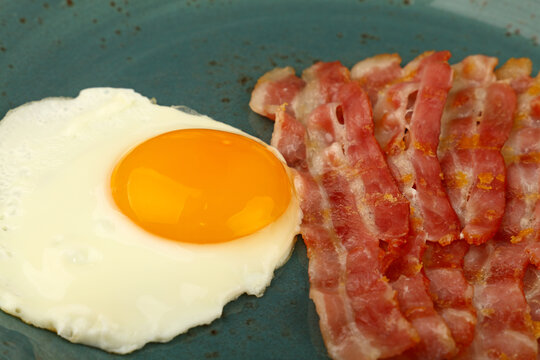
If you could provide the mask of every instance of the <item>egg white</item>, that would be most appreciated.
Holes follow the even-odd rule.
[[[209,323],[220,316],[224,305],[244,293],[260,296],[271,281],[274,269],[284,263],[290,254],[301,219],[298,201],[294,195],[288,209],[278,220],[252,235],[222,244],[196,245],[165,240],[142,230],[118,210],[110,194],[110,174],[116,163],[129,149],[149,138],[168,131],[186,128],[209,128],[247,135],[239,130],[206,117],[155,104],[132,90],[105,88],[84,89],[75,99],[51,98],[24,105],[9,112],[0,123],[0,308],[34,325],[52,330],[68,340],[95,346],[114,353],[128,353],[151,341],[164,342],[194,326]],[[282,160],[276,149],[270,149]]]

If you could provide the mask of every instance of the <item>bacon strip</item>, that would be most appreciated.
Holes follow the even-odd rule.
[[[509,81],[518,93],[518,103],[512,133],[502,149],[508,169],[507,209],[502,221],[500,235],[502,239],[513,243],[524,242],[528,244],[529,260],[538,267],[537,244],[540,240],[540,143],[537,139],[540,139],[540,76],[531,79],[528,75],[532,66],[527,59],[510,59],[500,70],[497,75]],[[514,75],[509,78],[503,77]],[[523,85],[528,82],[528,86]]]
[[[495,359],[503,358],[516,359],[536,359],[537,353],[537,345],[528,308],[521,283],[527,263],[524,246],[520,244],[515,245],[501,241],[489,241],[483,245],[472,247],[465,258],[465,268],[467,277],[474,287],[474,304],[477,309],[477,325],[475,331],[475,336],[471,346],[463,356],[464,359],[476,358]]]
[[[258,80],[252,93],[249,105],[253,111],[274,121],[276,112],[284,104],[291,104],[305,85],[304,81],[296,76],[293,67],[286,67],[284,68],[277,68],[270,71],[265,74]],[[288,107],[292,110],[294,108]]]
[[[333,94],[344,84],[350,82],[350,75],[348,69],[342,65],[338,60],[334,62],[319,62],[304,70],[302,74],[302,79],[306,82],[306,86],[293,103],[294,111],[298,120],[305,124],[309,115],[319,106],[331,102]]]
[[[425,54],[407,65],[402,71],[402,78],[378,93],[378,98],[375,108],[375,132],[380,143],[386,153],[390,169],[402,192],[410,202],[411,210],[411,231],[401,257],[391,265],[387,274],[398,293],[398,299],[402,310],[419,333],[422,342],[407,356],[434,359],[448,358],[457,352],[456,344],[446,323],[436,311],[429,289],[430,284],[422,268],[422,258],[428,241],[446,245],[457,239],[459,230],[458,221],[445,193],[440,177],[440,168],[436,155],[441,115],[451,83],[452,73],[446,61],[449,56],[448,52]],[[430,274],[442,274],[437,267],[443,266],[434,260],[429,263],[434,265]],[[447,280],[441,277],[439,287]]]
[[[493,71],[498,59],[480,55],[466,57],[462,62],[453,66],[455,77],[442,120],[441,141],[438,152],[448,194],[453,207],[460,218],[462,229],[462,237],[470,244],[481,244],[492,238],[498,230],[505,208],[505,166],[500,150],[510,133],[516,104],[516,97],[512,87],[502,82],[497,82]]]
[[[399,192],[391,177],[379,147],[373,137],[371,113],[366,96],[356,84],[349,84],[348,70],[339,63],[317,63],[304,72],[305,87],[291,102],[292,112],[283,106],[276,109],[276,122],[272,142],[283,154],[289,165],[298,169],[300,174],[295,182],[301,201],[304,218],[302,233],[307,246],[310,259],[310,294],[316,305],[321,321],[321,330],[331,357],[373,359],[397,355],[416,343],[417,334],[400,312],[393,291],[382,275],[383,261],[378,237],[373,236],[367,225],[381,232],[380,237],[389,239],[405,235],[408,231],[408,204]],[[339,167],[332,163],[329,158],[320,158],[327,146],[326,139],[332,138],[324,125],[333,129],[332,147],[341,151]],[[368,171],[379,173],[384,181],[378,184],[366,175]],[[367,153],[358,148],[366,141],[373,149]],[[308,123],[311,136],[305,140],[305,129],[301,122]],[[396,216],[389,221],[381,216],[385,210]],[[341,103],[327,104],[334,96]],[[359,212],[358,208],[368,209],[369,214]],[[378,161],[365,161],[368,156]],[[292,114],[297,114],[301,121],[296,120]],[[357,207],[357,202],[362,202],[363,207]],[[310,155],[306,161],[306,150]],[[344,126],[338,121],[346,121]],[[315,141],[319,136],[323,141]]]
[[[523,279],[524,288],[524,292],[526,297],[527,304],[529,305],[530,311],[531,319],[533,323],[534,332],[538,343],[540,336],[540,269],[530,265],[527,269]]]
[[[320,133],[318,116],[329,114],[317,110],[310,117],[308,128],[311,137],[305,139],[305,128],[284,110],[278,111],[272,142],[278,149],[285,148],[307,149],[308,155],[305,159],[306,151],[291,152],[284,150],[285,157],[290,166],[293,162],[300,171],[295,181],[295,186],[300,196],[303,214],[302,234],[308,250],[310,281],[310,296],[314,302],[320,317],[321,331],[330,355],[334,358],[353,359],[378,359],[398,354],[415,343],[417,335],[399,311],[394,294],[382,275],[378,240],[367,231],[363,220],[356,207],[356,199],[345,176],[349,171],[342,148],[335,143],[327,144],[325,135]]]
[[[438,152],[449,198],[461,221],[462,237],[469,243],[483,243],[493,236],[497,230],[504,210],[504,185],[505,169],[500,150],[510,131],[515,103],[515,95],[508,85],[495,82],[494,69],[497,59],[483,56],[471,56],[454,66],[454,80],[441,122],[441,142]],[[464,243],[459,241],[444,248],[432,245],[424,257],[426,273],[431,281],[431,290],[438,310],[449,326],[460,351],[468,347],[473,340],[477,314],[473,305],[473,287],[466,281],[463,271],[463,259],[469,247]]]
[[[539,352],[529,306],[524,295],[523,279],[528,263],[535,260],[534,248],[538,240],[538,216],[536,211],[540,178],[538,160],[531,161],[539,146],[530,141],[528,129],[536,128],[535,113],[535,101],[537,97],[536,80],[530,79],[530,62],[519,60],[509,60],[497,73],[497,77],[508,82],[518,94],[514,126],[503,149],[507,170],[507,179],[506,208],[499,230],[492,241],[488,241],[485,245],[471,248],[465,259],[465,267],[468,278],[474,287],[474,304],[478,311],[478,320],[473,343],[466,354],[466,358],[493,358],[536,359]],[[530,290],[535,286],[525,286]]]
[[[535,322],[540,321],[540,271],[527,264],[540,265],[540,143],[540,80],[529,78],[531,63],[523,59],[512,59],[493,75],[496,59],[483,56],[471,56],[454,66],[456,76],[442,119],[441,143],[438,148],[439,123],[450,81],[447,52],[425,53],[401,69],[398,55],[379,55],[356,64],[351,73],[338,62],[316,64],[304,71],[300,80],[291,68],[277,69],[260,78],[249,105],[264,116],[277,119],[272,142],[299,173],[294,184],[305,203],[301,206],[308,219],[302,231],[310,259],[311,296],[320,315],[322,332],[331,356],[338,358],[448,358],[458,354],[458,358],[499,358],[534,359],[538,351],[535,334]],[[504,199],[505,168],[499,150],[508,135],[516,102],[515,91],[519,94],[516,125],[504,149],[508,193]],[[395,345],[381,319],[387,311],[392,319],[399,319]],[[373,136],[373,131],[388,160],[390,174]],[[410,200],[410,234],[406,234],[407,204]],[[374,107],[375,129],[371,122],[370,100]],[[389,277],[392,290],[384,280],[383,273]],[[392,175],[405,197],[396,189]],[[475,307],[478,311],[478,325],[474,328],[476,320]],[[440,177],[443,173],[445,182],[443,187]]]
[[[371,109],[367,95],[357,83],[351,82],[343,85],[334,95],[333,99],[338,105],[332,113],[336,115],[332,119],[333,129],[330,133],[336,134],[335,141],[343,145],[348,162],[354,172],[348,179],[354,189],[357,199],[357,204],[370,231],[387,244],[383,268],[384,270],[397,254],[398,249],[404,241],[409,229],[408,217],[409,213],[409,203],[400,192],[387,165],[381,150],[374,136],[374,127]],[[340,122],[344,122],[344,126],[340,126]]]
[[[400,64],[401,60],[400,56],[396,54],[381,54],[370,58],[365,59],[355,64],[351,70],[351,75],[352,79],[358,82],[367,93],[372,104],[376,104],[379,94],[379,92],[392,82],[401,77],[402,71]]]
[[[373,136],[373,124],[371,108],[367,96],[357,84],[351,82],[348,70],[339,62],[319,62],[304,71],[302,76],[305,87],[291,102],[292,111],[287,107],[288,114],[297,114],[297,120],[304,123],[317,106],[333,102],[340,104],[329,110],[326,126],[331,127],[333,123],[343,122],[343,116],[351,119],[334,132],[335,140],[345,146],[348,162],[355,172],[347,177],[353,188],[358,205],[370,231],[380,239],[386,241],[387,254],[384,261],[386,265],[391,262],[408,231],[408,216],[409,208],[407,200],[400,193],[390,173],[379,146]],[[266,74],[263,78],[273,77],[274,70]],[[283,150],[288,152],[296,150],[289,147]],[[260,92],[256,95],[261,97]]]

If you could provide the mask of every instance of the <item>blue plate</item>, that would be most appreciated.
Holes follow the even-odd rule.
[[[381,53],[399,53],[406,62],[425,50],[446,48],[452,52],[454,63],[469,54],[481,53],[498,57],[501,63],[511,57],[530,57],[538,70],[540,63],[540,1],[437,0],[369,1],[271,0],[103,1],[61,0],[19,1],[0,0],[0,118],[10,109],[26,102],[52,96],[76,96],[82,88],[104,86],[133,88],[165,105],[185,105],[219,120],[233,125],[266,141],[270,139],[273,123],[249,111],[248,103],[250,92],[259,76],[273,67],[291,65],[300,71],[318,60],[340,60],[349,67],[362,58]],[[304,244],[299,240],[288,263],[277,271],[271,285],[262,298],[243,296],[225,307],[223,316],[208,326],[197,327],[165,344],[149,344],[141,350],[125,356],[112,355],[96,349],[67,342],[50,332],[27,325],[15,318],[0,312],[0,358],[11,359],[244,359],[320,359],[328,358],[318,328],[318,317],[308,295],[307,259]]]

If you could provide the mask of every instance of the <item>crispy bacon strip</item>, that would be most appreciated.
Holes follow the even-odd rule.
[[[509,137],[503,148],[507,170],[507,187],[506,200],[507,204],[500,228],[494,239],[481,246],[471,248],[465,259],[465,267],[468,279],[474,286],[474,304],[478,311],[478,319],[473,342],[464,358],[488,358],[537,359],[538,347],[535,335],[535,328],[524,292],[523,280],[527,264],[536,261],[534,249],[538,241],[538,217],[537,213],[540,176],[538,160],[534,160],[538,147],[537,140],[531,141],[529,130],[537,128],[535,117],[535,102],[538,97],[538,80],[529,78],[531,66],[529,61],[512,59],[496,72],[498,78],[508,82],[518,94],[514,125]],[[535,289],[530,283],[525,289]]]
[[[369,233],[356,206],[356,199],[345,176],[350,170],[341,146],[326,143],[326,131],[318,126],[327,120],[320,121],[319,117],[330,113],[316,110],[310,117],[308,128],[310,136],[305,140],[305,128],[289,114],[282,110],[277,112],[276,127],[271,143],[278,147],[304,149],[297,152],[282,151],[289,165],[295,164],[300,171],[295,181],[295,186],[300,196],[303,214],[302,234],[308,250],[310,281],[310,295],[315,303],[321,322],[321,331],[330,355],[334,358],[353,359],[376,359],[397,355],[414,344],[417,335],[399,311],[394,294],[382,275],[378,239]],[[299,160],[304,157],[303,165]]]
[[[454,72],[454,79],[442,120],[441,133],[441,142],[438,151],[446,189],[453,207],[460,219],[462,228],[461,236],[470,244],[481,244],[492,238],[498,229],[504,212],[505,200],[505,166],[500,150],[510,133],[516,104],[515,92],[507,83],[497,82],[493,71],[498,59],[480,55],[466,57],[462,62],[453,66]]]
[[[456,344],[447,325],[436,311],[429,289],[430,285],[422,269],[422,259],[427,241],[447,245],[458,238],[458,220],[449,203],[440,178],[440,168],[436,155],[441,117],[448,92],[451,84],[452,72],[446,61],[450,54],[446,52],[424,54],[406,66],[402,71],[402,78],[380,92],[375,107],[375,132],[380,143],[386,153],[390,169],[402,192],[410,202],[411,210],[411,231],[401,258],[396,260],[389,268],[388,275],[398,293],[398,299],[402,310],[419,333],[422,342],[412,351],[406,356],[436,359],[448,358],[457,352]],[[432,272],[433,276],[441,274],[440,265],[434,258]],[[445,283],[447,278],[439,278],[439,288]]]

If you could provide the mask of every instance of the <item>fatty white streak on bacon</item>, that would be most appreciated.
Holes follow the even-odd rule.
[[[440,167],[436,156],[441,116],[451,83],[452,72],[446,61],[450,54],[446,52],[427,53],[414,60],[402,69],[401,78],[392,80],[389,85],[377,93],[377,101],[374,110],[376,136],[387,156],[387,160],[393,175],[411,206],[410,233],[401,257],[391,265],[387,274],[398,293],[398,300],[402,310],[419,333],[421,341],[417,347],[404,356],[411,358],[442,359],[454,355],[457,351],[456,344],[446,323],[436,310],[429,290],[430,284],[423,270],[422,259],[427,241],[447,245],[457,239],[459,228],[458,219],[450,205],[440,178]],[[363,68],[365,73],[376,74],[377,69],[370,70],[366,64],[356,64],[355,68]],[[448,276],[438,276],[436,280],[441,282],[440,287],[448,280]],[[432,269],[434,274],[441,275],[440,269]],[[356,79],[362,83],[362,79]]]
[[[363,157],[381,158],[373,164],[384,167],[375,171],[386,174],[391,183],[385,185],[394,191],[388,194],[392,204],[408,213],[408,204],[401,196],[392,180],[381,153],[373,137],[370,111],[355,112],[359,108],[365,108],[366,96],[358,86],[357,90],[363,96],[356,99],[347,99],[348,89],[357,87],[357,84],[348,84],[348,71],[338,63],[318,63],[303,73],[307,83],[303,92],[318,93],[307,105],[298,100],[302,95],[292,100],[292,111],[282,106],[277,108],[276,121],[272,142],[282,153],[290,165],[300,170],[295,182],[304,215],[302,234],[308,249],[311,288],[310,295],[314,301],[321,320],[321,330],[330,355],[335,358],[377,359],[397,355],[417,342],[417,334],[400,312],[395,298],[395,294],[382,275],[382,251],[379,246],[379,238],[369,231],[364,217],[358,210],[357,202],[367,198],[374,202],[372,197],[360,197],[352,190],[366,174],[358,177],[358,165]],[[292,116],[299,108],[312,106],[317,102],[326,102],[333,96],[342,102],[323,105],[309,115],[303,115],[303,122],[311,124],[311,138],[304,141],[304,126]],[[408,232],[408,222],[393,219],[385,224],[374,224],[380,226],[396,223],[397,227],[390,226],[402,236]],[[370,139],[375,146],[370,153],[358,152],[358,142]],[[345,120],[345,126],[339,123],[337,111],[338,106]],[[360,128],[365,128],[365,123],[356,123],[364,121],[371,125],[371,132],[363,133]],[[309,161],[305,161],[305,152],[310,154]],[[326,131],[330,128],[334,129],[331,135]],[[339,138],[343,143],[333,141]]]
[[[474,304],[478,311],[478,319],[473,343],[463,358],[494,359],[506,358],[513,359],[537,359],[538,351],[534,325],[524,289],[535,290],[534,284],[523,285],[525,273],[528,263],[536,261],[533,250],[538,242],[538,198],[540,175],[537,156],[538,152],[538,132],[532,142],[530,130],[538,127],[535,117],[535,100],[540,92],[536,87],[536,81],[529,77],[531,66],[530,61],[512,59],[496,72],[498,79],[506,81],[515,89],[518,95],[513,129],[503,149],[507,170],[506,208],[499,230],[493,239],[482,245],[471,248],[465,259],[465,268],[467,277],[474,287]],[[535,277],[528,276],[529,281]]]

